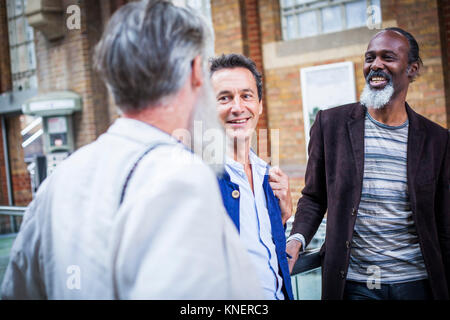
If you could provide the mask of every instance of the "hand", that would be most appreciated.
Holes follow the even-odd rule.
[[[269,182],[274,194],[279,200],[280,207],[282,216],[282,220],[283,226],[288,219],[292,216],[292,202],[288,176],[278,167],[272,167],[269,171]]]
[[[294,266],[299,256],[299,253],[302,245],[300,241],[294,240],[292,240],[286,243],[286,252],[293,258],[288,258],[289,273],[291,274]]]

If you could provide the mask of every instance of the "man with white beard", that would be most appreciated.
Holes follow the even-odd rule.
[[[212,120],[203,122],[205,128],[216,128],[215,135],[221,135],[206,67],[206,49],[211,37],[211,31],[199,15],[188,9],[176,7],[167,1],[140,1],[127,4],[117,11],[111,19],[95,51],[95,64],[123,114],[109,129],[94,142],[80,149],[58,167],[56,171],[44,182],[25,214],[21,229],[14,244],[2,288],[2,298],[7,299],[258,299],[263,297],[261,288],[237,233],[223,206],[215,174],[199,157],[193,155],[171,135],[174,131],[193,129],[193,122],[206,118]]]
[[[406,101],[409,84],[416,78],[422,64],[417,43],[411,34],[399,28],[387,28],[376,34],[370,41],[366,52],[363,70],[367,82],[359,102],[319,112],[311,130],[311,138],[308,151],[309,157],[302,196],[299,200],[292,230],[287,245],[287,251],[293,258],[290,262],[291,271],[300,251],[311,241],[327,210],[326,240],[320,251],[322,266],[322,299],[368,299],[386,300],[409,299],[449,299],[450,279],[450,186],[449,131],[414,112]]]

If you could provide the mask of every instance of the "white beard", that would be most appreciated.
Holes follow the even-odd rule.
[[[204,80],[204,85],[197,101],[195,105],[189,130],[192,140],[192,149],[195,154],[202,158],[205,163],[210,166],[213,171],[218,175],[222,174],[224,170],[226,145],[225,144],[226,138],[224,129],[219,119],[216,107],[216,101],[210,79],[208,78]]]
[[[389,102],[394,92],[394,88],[390,83],[386,85],[383,89],[379,90],[370,88],[370,85],[366,83],[366,84],[360,97],[360,101],[363,105],[367,107],[367,108],[380,109],[386,106]]]

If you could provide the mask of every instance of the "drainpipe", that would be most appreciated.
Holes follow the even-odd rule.
[[[12,186],[11,179],[11,175],[9,159],[8,147],[7,136],[6,125],[5,116],[1,116],[2,135],[3,141],[3,145],[5,164],[6,181],[7,185],[8,204],[9,206],[13,206]],[[17,232],[16,226],[16,222],[14,217],[10,215],[10,225],[13,232]]]

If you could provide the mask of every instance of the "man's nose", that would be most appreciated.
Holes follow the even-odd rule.
[[[231,104],[231,112],[236,113],[241,113],[243,109],[242,102],[239,96],[237,96],[233,98],[234,99],[230,102]]]
[[[381,69],[385,68],[384,67],[384,66],[380,58],[378,57],[376,57],[372,63],[370,67],[371,70],[376,70],[374,71]]]

